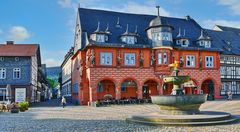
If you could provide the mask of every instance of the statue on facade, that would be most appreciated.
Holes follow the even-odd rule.
[[[144,52],[140,51],[140,67],[143,67],[144,63],[144,60],[143,53]]]
[[[96,61],[95,58],[95,54],[94,49],[92,49],[91,56],[90,55],[91,66],[95,65]]]
[[[156,65],[155,64],[154,52],[152,50],[151,57],[151,62],[150,60],[151,66],[152,66]]]
[[[118,51],[117,64],[119,66],[121,66],[121,60],[122,60],[121,56],[120,51]]]
[[[182,56],[181,55],[179,63],[181,69],[184,65],[184,61]]]
[[[202,68],[202,56],[200,56],[199,59],[199,65],[201,71]]]

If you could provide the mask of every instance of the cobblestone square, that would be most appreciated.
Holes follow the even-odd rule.
[[[240,122],[236,123],[227,125],[207,126],[187,127],[163,126],[149,126],[129,123],[125,122],[125,119],[130,116],[136,114],[147,113],[159,111],[158,107],[156,105],[148,104],[141,105],[127,105],[102,107],[76,106],[68,106],[65,108],[49,106],[39,106],[31,108],[28,111],[17,114],[5,113],[0,113],[0,132],[48,132],[52,131],[61,132],[99,132],[133,132],[131,131],[138,132],[157,132],[161,131],[168,132],[208,132],[240,132]],[[207,102],[201,106],[201,110],[210,110],[230,112],[232,114],[239,117],[240,113],[240,101],[236,100],[234,101],[215,101]]]

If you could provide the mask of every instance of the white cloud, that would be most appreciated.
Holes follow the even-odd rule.
[[[238,15],[240,15],[240,4],[239,0],[218,0],[218,4],[229,7],[233,12],[233,14]]]
[[[72,0],[58,0],[58,3],[61,7],[66,8],[71,8],[73,3],[72,4]]]
[[[211,19],[203,21],[203,27],[206,28],[211,29],[215,26],[213,25],[219,25],[233,27],[240,28],[240,22],[239,21],[235,21],[221,20],[209,20]]]
[[[49,59],[44,59],[42,62],[42,64],[46,64],[47,68],[48,67],[60,66],[62,62],[61,61],[61,60],[54,59],[52,58],[47,58]]]
[[[76,13],[76,10],[78,6],[79,3],[81,7],[93,9],[96,9],[113,11],[130,13],[139,14],[146,14],[157,15],[157,9],[154,7],[157,5],[156,1],[147,1],[144,3],[139,3],[131,1],[120,5],[110,5],[112,6],[101,4],[101,0],[59,0],[58,3],[63,7],[69,7],[73,9],[74,13]],[[74,15],[71,14],[70,18],[69,16],[69,19],[66,24],[70,29],[70,30],[74,32],[75,24],[75,15]],[[160,15],[163,16],[168,16],[172,15],[171,13],[164,9],[165,8],[160,7]]]
[[[141,14],[148,14],[157,15],[157,11],[155,7],[156,4],[155,3],[151,3],[141,4],[133,2],[129,2],[129,3],[123,6],[124,7],[119,10],[122,12],[134,13]],[[165,16],[170,16],[170,13],[164,9],[165,8],[160,7],[160,15]],[[116,9],[115,7],[114,9]],[[117,9],[116,11],[118,11]]]
[[[10,28],[9,34],[9,38],[16,41],[22,41],[27,39],[31,37],[29,36],[31,36],[29,32],[25,27],[21,26],[14,26]]]
[[[45,48],[43,48],[41,49],[42,53],[41,51],[42,57],[42,62],[44,65],[45,63],[47,67],[58,66],[60,66],[63,60],[65,55],[68,52],[64,50],[49,50]]]
[[[131,1],[120,5],[106,6],[97,4],[99,3],[98,1],[100,0],[80,0],[80,6],[82,7],[98,9],[114,11],[121,12],[131,13],[138,14],[146,14],[157,15],[157,9],[154,7],[157,5],[155,1],[147,1],[144,3],[139,3]],[[160,7],[160,15],[165,16],[170,16],[170,12],[166,11],[164,8]],[[74,4],[72,5],[76,5],[78,4]],[[75,7],[77,6],[72,6]]]

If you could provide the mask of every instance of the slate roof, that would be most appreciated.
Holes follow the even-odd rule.
[[[229,31],[234,32],[238,34],[240,34],[240,28],[226,27],[228,26],[215,25],[223,31]]]
[[[217,31],[213,30],[205,29],[206,33],[212,38],[212,42],[217,48],[221,48],[223,52],[223,54],[232,55],[240,55],[240,36],[234,32],[230,31]]]
[[[37,44],[0,44],[0,56],[32,56],[36,54],[37,54],[37,52],[39,49],[39,45]]]
[[[88,41],[83,39],[87,37],[96,30],[98,26],[98,22],[100,22],[100,31],[104,31],[107,27],[107,25],[109,25],[108,29],[110,32],[108,42],[104,43],[98,43],[91,41],[89,42],[92,44],[102,46],[108,46],[118,47],[124,44],[127,48],[129,46],[120,41],[120,36],[126,31],[127,23],[128,25],[128,31],[130,32],[134,32],[137,25],[138,29],[138,34],[139,36],[137,44],[135,44],[129,47],[138,47],[140,48],[144,46],[141,45],[146,45],[145,47],[151,47],[151,46],[148,41],[147,35],[145,29],[148,28],[151,21],[152,20],[157,17],[153,15],[133,14],[108,11],[92,9],[79,8],[78,10],[79,12],[79,16],[80,20],[81,28],[83,32],[86,32],[86,34],[83,33],[82,36],[83,40],[82,41],[82,47],[80,48],[84,48],[87,42]],[[173,31],[173,39],[177,38],[178,32],[180,27],[182,31],[185,30],[185,37],[190,39],[189,40],[190,42],[189,49],[198,48],[200,48],[196,43],[197,40],[200,35],[201,31],[202,28],[193,19],[189,17],[185,18],[181,18],[165,17],[161,16],[161,21],[163,25],[169,25],[173,26],[174,30]],[[214,48],[202,48],[204,50],[219,50],[215,43],[213,43],[212,46]],[[116,26],[118,21],[118,17],[121,27],[122,28],[117,28]],[[184,48],[187,49],[188,47]]]

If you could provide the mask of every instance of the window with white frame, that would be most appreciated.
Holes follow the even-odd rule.
[[[6,101],[7,100],[6,95],[7,89],[5,88],[0,88],[0,101]]]
[[[237,94],[240,94],[240,82],[236,82],[236,84]]]
[[[206,56],[205,59],[205,65],[207,68],[211,68],[214,67],[214,57],[212,56]]]
[[[205,48],[211,48],[211,41],[205,41]]]
[[[164,53],[163,56],[163,63],[166,64],[167,64],[167,53]]]
[[[105,42],[105,35],[103,34],[96,34],[96,41],[99,42]]]
[[[238,79],[240,76],[240,67],[236,67],[236,75]]]
[[[153,41],[158,41],[162,40],[167,41],[172,41],[172,34],[168,32],[154,32],[153,31],[152,36]]]
[[[13,79],[20,79],[21,77],[21,69],[19,68],[14,68],[13,71]]]
[[[186,55],[186,67],[195,67],[195,56],[193,55]]]
[[[158,53],[158,64],[162,64],[162,53]]]
[[[124,60],[125,65],[135,65],[135,53],[125,53]]]
[[[226,75],[226,67],[225,66],[221,66],[220,68],[220,72],[222,76]]]
[[[123,42],[127,44],[135,44],[136,41],[137,43],[137,41],[136,37],[132,36],[123,36],[122,38],[122,42]]]
[[[202,46],[204,46],[204,41],[202,39],[200,42],[199,40],[199,45]]]
[[[6,77],[6,69],[4,68],[0,68],[0,79],[5,79]]]
[[[189,44],[189,40],[182,40],[181,46],[184,47],[188,47]]]
[[[4,61],[4,57],[0,57],[0,61]]]
[[[103,65],[112,65],[112,53],[110,52],[100,52],[100,58],[101,56],[100,60],[100,64]]]

